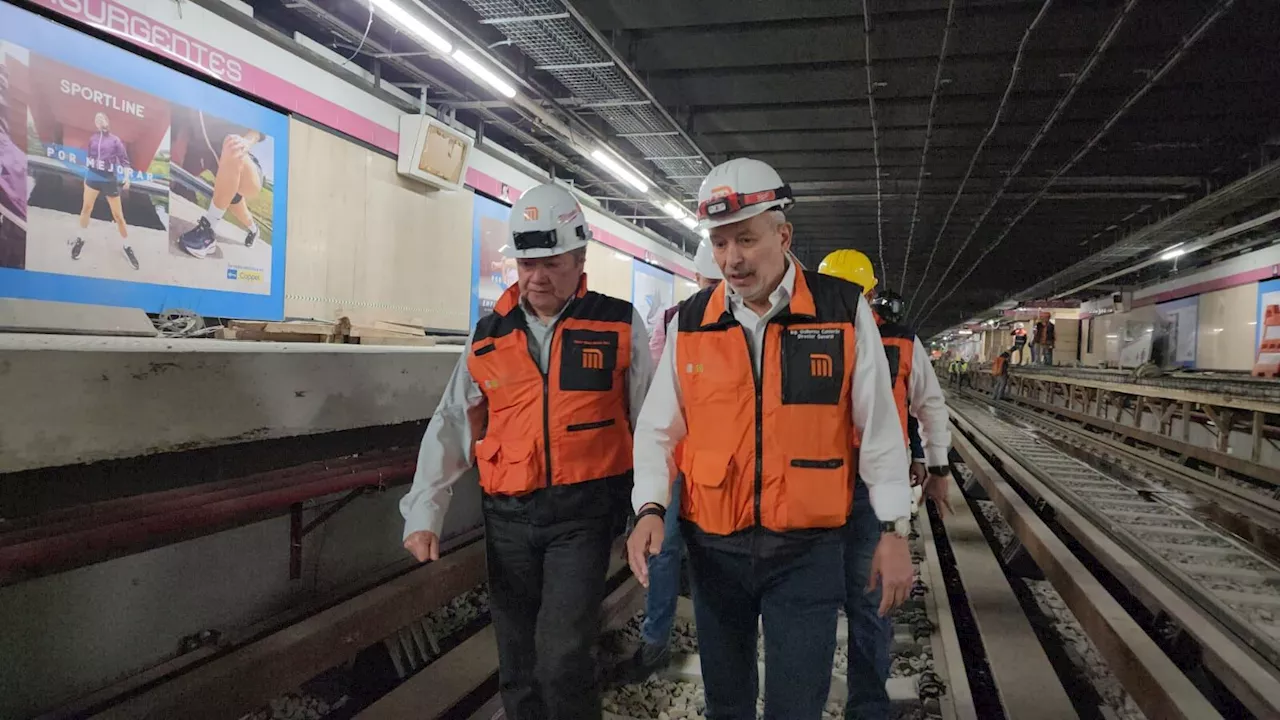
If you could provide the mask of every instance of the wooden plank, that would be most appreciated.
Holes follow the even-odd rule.
[[[976,476],[1026,549],[1059,593],[1122,684],[1148,717],[1167,719],[1206,720],[1222,717],[1172,661],[1083,564],[961,432],[953,433],[953,445]],[[997,450],[993,450],[1005,471],[1011,473],[1023,487],[1033,489],[1034,494],[1047,500],[1058,498],[1032,476],[1020,470],[1016,460]],[[1054,506],[1059,518],[1072,511],[1070,506],[1058,499]],[[976,433],[966,422],[955,416],[956,426]],[[1083,520],[1075,531],[1088,536],[1087,525]]]
[[[207,663],[194,670],[94,715],[105,720],[222,720],[249,712],[320,673],[352,658],[363,649],[482,582],[485,578],[484,542],[474,542],[432,563],[423,565],[398,578]]]
[[[1025,377],[1051,379],[1074,385],[1096,388],[1126,394],[1138,394],[1150,397],[1198,403],[1210,403],[1217,406],[1248,410],[1262,410],[1268,412],[1277,412],[1277,403],[1235,396],[1224,393],[1214,393],[1148,385],[1135,385],[1131,383],[1118,383],[1082,378],[1065,378],[1054,376],[1039,375],[1033,372],[1024,372]]]
[[[441,716],[485,682],[496,672],[498,659],[495,632],[492,625],[488,625],[454,649],[420,671],[390,693],[384,696],[356,716],[356,720],[433,720]]]
[[[355,338],[355,342],[361,345],[400,346],[410,346],[431,347],[437,345],[437,338],[429,337],[410,337],[404,336],[382,337],[375,337],[361,336]]]
[[[945,519],[946,532],[971,612],[981,632],[981,642],[1007,717],[1073,720],[1078,717],[1073,704],[1029,621],[1002,568],[959,488],[952,483],[951,497],[954,513]]]
[[[1280,485],[1280,468],[1274,468],[1209,448],[1201,447],[1152,432],[1138,429],[1106,418],[1088,416],[1059,406],[1046,404],[1027,398],[1018,398],[1018,402],[1071,418],[1079,422],[1135,439],[1142,442],[1276,485]],[[1221,436],[1226,435],[1219,425]]]

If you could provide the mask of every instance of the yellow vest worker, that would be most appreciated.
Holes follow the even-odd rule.
[[[951,444],[946,403],[929,357],[913,330],[900,322],[904,304],[901,296],[890,290],[876,292],[876,277],[869,257],[852,249],[832,252],[819,266],[819,272],[846,280],[864,289],[874,311],[889,368],[889,377],[903,445],[911,447],[913,481],[923,480],[925,492],[945,498],[947,475],[947,451]],[[866,578],[870,575],[876,549],[876,516],[866,508],[866,484],[858,481],[845,542],[845,612],[849,625],[846,717],[887,718],[893,715],[885,685],[891,666],[889,650],[894,632],[889,619],[880,612],[884,598],[878,588],[867,593]],[[915,429],[923,427],[924,447]]]
[[[628,543],[629,561],[638,578],[648,584],[648,559],[662,544],[671,480],[682,470],[687,476],[679,514],[692,574],[708,717],[755,717],[758,625],[762,622],[767,653],[765,717],[820,718],[829,691],[836,618],[844,596],[842,534],[851,508],[855,470],[868,480],[870,501],[884,531],[876,556],[877,583],[885,585],[887,607],[906,598],[913,575],[906,543],[911,503],[906,454],[896,424],[888,371],[872,312],[856,286],[803,269],[791,258],[792,228],[782,211],[791,204],[791,192],[771,166],[743,157],[713,168],[700,189],[698,215],[725,281],[686,299],[674,319],[636,430],[633,505],[639,516]]]
[[[477,325],[425,433],[413,486],[399,506],[405,519],[404,545],[419,561],[436,560],[453,485],[474,463],[479,467],[492,620],[497,638],[501,694],[507,717],[513,720],[600,718],[601,709],[592,654],[611,542],[620,526],[632,470],[631,432],[653,372],[644,324],[630,303],[589,291],[583,269],[590,232],[581,208],[567,188],[552,184],[531,188],[513,207],[510,221],[511,243],[501,248],[504,256],[517,260],[518,280]]]

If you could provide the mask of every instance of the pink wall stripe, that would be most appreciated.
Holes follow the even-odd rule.
[[[1142,307],[1182,298],[1230,288],[1280,277],[1280,265],[1270,265],[1220,278],[1169,290],[1153,295],[1134,300],[1134,307]]]

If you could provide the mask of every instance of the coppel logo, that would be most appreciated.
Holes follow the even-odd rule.
[[[227,268],[227,279],[236,280],[238,276],[238,270],[234,268]]]

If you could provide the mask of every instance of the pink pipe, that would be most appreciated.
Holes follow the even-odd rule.
[[[156,546],[176,537],[184,538],[222,527],[251,515],[282,510],[296,503],[357,488],[395,482],[412,478],[417,462],[406,461],[382,468],[335,476],[325,476],[248,496],[231,498],[141,518],[126,520],[20,543],[0,548],[0,584],[7,584],[33,572],[88,564],[113,553],[138,550]]]

